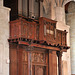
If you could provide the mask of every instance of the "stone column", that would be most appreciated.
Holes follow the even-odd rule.
[[[9,75],[9,61],[8,63],[9,59],[9,44],[7,40],[9,37],[9,19],[10,9],[3,6],[3,0],[0,0],[0,75]]]
[[[56,19],[57,21],[61,21],[61,22],[65,23],[65,14],[64,7],[57,7],[56,6],[55,11],[56,15],[55,13]]]
[[[75,75],[75,2],[70,2],[68,9],[68,13],[66,14],[67,18],[66,16],[67,21],[66,19],[68,25],[70,26],[70,43],[71,47],[70,45],[71,53],[71,74],[74,75]]]

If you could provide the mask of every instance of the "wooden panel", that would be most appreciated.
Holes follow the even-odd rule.
[[[46,57],[45,53],[39,53],[35,52],[33,53],[32,54],[32,62],[34,62],[37,63],[35,62],[42,63],[46,63]]]
[[[22,56],[22,75],[28,75],[28,64],[27,66],[28,62],[28,54],[23,48],[22,51],[23,49]]]
[[[28,39],[37,39],[37,35],[36,32],[38,32],[36,31],[38,25],[36,23],[33,23],[33,22],[28,22],[28,21],[23,20],[23,25],[22,25],[23,27],[22,27],[23,29],[21,29],[22,30],[22,35],[24,38],[28,38]],[[24,25],[24,26],[23,25]],[[25,35],[25,36],[24,36]]]
[[[49,75],[57,75],[57,58],[56,51],[49,51]]]
[[[35,75],[46,75],[46,67],[42,66],[35,66]]]
[[[22,34],[21,32],[22,37],[28,38],[27,37],[28,32],[27,34],[28,27],[28,24],[23,22],[21,29],[22,27]]]
[[[57,45],[58,43],[61,47],[61,44],[63,46],[67,46],[66,41],[67,32],[66,31],[56,30],[56,35]]]
[[[53,72],[52,70],[53,74],[51,75],[57,75],[57,58],[56,51],[53,51],[52,54],[52,59],[53,63],[52,61],[53,66],[52,64],[52,68]]]
[[[56,34],[57,46],[58,44],[61,45],[62,43],[62,33],[59,29],[58,31],[57,29]]]
[[[38,33],[37,27],[39,26],[34,22],[31,22],[27,21],[24,19],[17,19],[19,20],[11,21],[10,24],[10,38],[13,38],[11,39],[16,38],[24,38],[33,39],[37,40],[38,36],[39,35],[35,33]]]
[[[22,75],[28,75],[28,66],[25,64],[23,64],[23,68],[22,72],[23,70]]]
[[[14,39],[12,38],[18,38],[21,34],[21,28],[20,30],[21,26],[20,27],[21,23],[19,20],[18,23],[16,19],[16,22],[12,23],[11,21],[10,24],[10,38]]]
[[[23,71],[22,66],[22,51],[18,45],[18,53],[17,51],[18,55],[18,59],[17,57],[18,61],[18,75],[22,75],[22,69]]]
[[[42,40],[47,41],[47,42],[52,44],[55,43],[55,33],[56,25],[56,21],[51,20],[46,18],[40,18],[39,21],[40,26],[39,29],[39,33],[40,31],[39,36],[39,40]]]
[[[65,46],[66,46],[66,38],[67,34],[64,30],[62,33],[62,45]]]
[[[25,50],[21,49],[23,50],[22,55],[22,60],[23,62],[27,62],[28,60],[28,54]]]
[[[17,54],[16,47],[12,45],[11,44],[10,51],[10,75],[17,75]]]
[[[33,67],[32,71],[32,75],[48,75],[48,55],[44,50],[43,52],[39,50],[39,51],[34,50],[32,53],[32,66],[33,64],[32,69]],[[38,49],[40,49],[39,47]]]
[[[33,66],[33,71],[32,75],[47,75],[46,72],[46,67],[44,66]]]
[[[52,53],[53,52],[49,51],[49,75],[53,75],[52,70],[53,70],[52,67]]]
[[[61,75],[62,75],[62,52],[57,52],[58,58],[58,74]]]

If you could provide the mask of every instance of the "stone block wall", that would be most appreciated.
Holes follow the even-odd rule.
[[[71,70],[72,74],[75,74],[75,13],[70,13],[72,14],[67,14],[67,22],[70,26],[70,35],[71,33],[70,38],[71,42],[70,40],[71,47],[70,50],[71,48]]]
[[[9,11],[11,10],[8,8],[2,6],[2,4],[0,3],[0,75],[9,75],[9,44],[7,39],[9,38]],[[1,1],[0,1],[1,2]]]

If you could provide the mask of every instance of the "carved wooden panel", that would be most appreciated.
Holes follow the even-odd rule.
[[[63,31],[62,34],[62,45],[65,46],[66,46],[66,37],[67,35],[65,31]]]
[[[46,18],[40,18],[39,22],[40,26],[39,31],[40,32],[39,35],[39,39],[42,40],[47,41],[49,43],[50,42],[51,43],[55,43],[55,33],[56,25],[56,21],[51,20]]]
[[[50,41],[54,41],[55,35],[55,28],[53,24],[54,23],[50,23],[50,22],[46,24],[47,29],[46,27],[47,31],[45,32],[47,33],[46,38],[46,40]]]
[[[37,33],[38,32],[37,27],[38,27],[37,23],[33,22],[26,21],[25,19],[17,19],[19,20],[11,21],[10,24],[10,38],[22,38],[20,37],[24,38],[33,39],[37,39],[38,38]]]
[[[10,24],[10,38],[17,38],[21,35],[20,31],[21,33],[21,28],[20,30],[21,26],[20,27],[21,23],[21,22],[17,20],[15,21],[11,21]]]
[[[45,53],[38,53],[34,52],[36,53],[32,53],[32,62],[37,62],[42,63],[46,63],[46,57]]]
[[[65,31],[57,30],[56,33],[57,37],[56,35],[57,43],[58,44],[64,46],[66,46],[66,40],[67,32]]]
[[[27,37],[27,29],[28,31],[27,27],[27,23],[23,23],[22,26],[22,34],[21,32],[22,37],[28,38]]]
[[[56,34],[57,44],[61,45],[62,43],[62,32],[59,30],[57,30]]]
[[[33,74],[31,75],[46,75],[46,67],[44,66],[33,66]]]
[[[22,37],[32,39],[37,39],[37,33],[36,35],[37,31],[36,32],[37,28],[37,24],[32,22],[30,22],[23,20],[21,27],[22,25],[21,29],[22,27],[21,31],[22,30],[21,36],[22,34]]]

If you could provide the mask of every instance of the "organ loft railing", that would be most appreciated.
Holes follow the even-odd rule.
[[[57,75],[57,67],[58,67],[58,72],[59,74],[58,75],[62,75],[62,61],[61,63],[62,59],[62,53],[68,51],[66,50],[70,48],[67,45],[67,34],[66,30],[63,31],[56,29],[56,25],[57,21],[56,21],[42,17],[41,18],[40,17],[38,21],[28,18],[27,18],[22,17],[18,19],[10,22],[10,36],[8,40],[10,45],[10,75]],[[58,66],[57,65],[57,56],[58,58]]]

